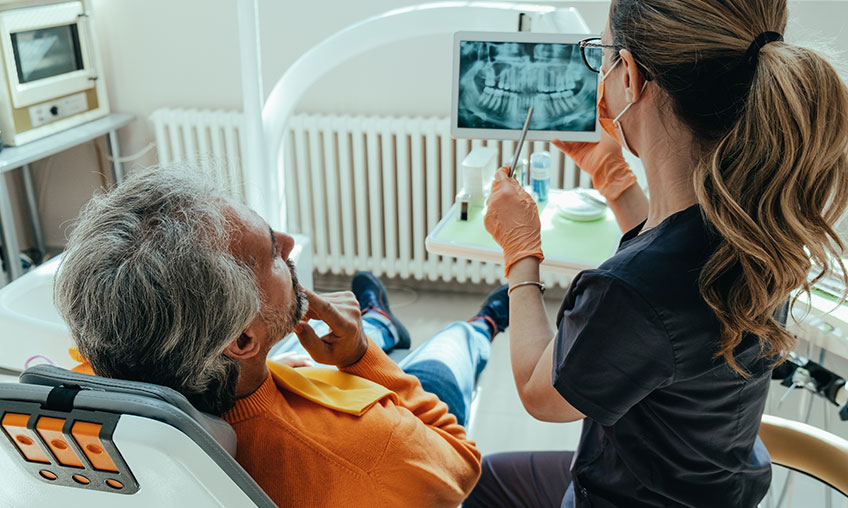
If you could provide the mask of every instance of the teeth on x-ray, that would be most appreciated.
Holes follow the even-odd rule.
[[[597,76],[584,65],[578,45],[568,44],[462,41],[461,48],[458,126],[462,128],[488,128],[521,129],[529,107],[534,106],[534,113],[530,128],[534,130],[569,131],[594,131]]]

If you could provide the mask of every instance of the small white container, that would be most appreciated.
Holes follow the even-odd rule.
[[[484,188],[492,179],[497,168],[496,166],[497,150],[492,147],[479,147],[472,150],[465,158],[462,163],[463,193],[469,195],[469,202],[471,206],[483,206],[485,202]]]

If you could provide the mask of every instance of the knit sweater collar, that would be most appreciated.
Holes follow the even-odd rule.
[[[235,406],[223,415],[223,419],[231,424],[256,416],[265,412],[272,404],[277,388],[270,373],[260,387],[250,395],[236,400]]]

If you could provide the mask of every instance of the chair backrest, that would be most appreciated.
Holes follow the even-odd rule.
[[[276,506],[253,480],[234,460],[235,434],[224,420],[198,412],[179,392],[152,384],[115,380],[75,373],[53,366],[38,366],[23,372],[19,383],[0,383],[0,501],[0,505],[9,508],[52,505],[137,507],[160,506],[239,507],[272,508]]]
[[[759,435],[767,449],[773,463],[801,472],[829,485],[848,497],[848,441],[816,427],[770,415],[763,415]]]

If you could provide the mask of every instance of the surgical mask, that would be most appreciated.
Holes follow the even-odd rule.
[[[606,73],[601,73],[599,77],[599,87],[598,100],[597,104],[598,108],[599,122],[603,130],[612,137],[617,140],[620,145],[638,157],[638,155],[629,148],[620,120],[625,113],[631,108],[634,103],[628,103],[626,107],[614,118],[610,118],[609,113],[604,100],[605,84],[605,80],[621,61],[620,57]],[[647,81],[645,81],[641,90],[643,93],[647,85]]]

